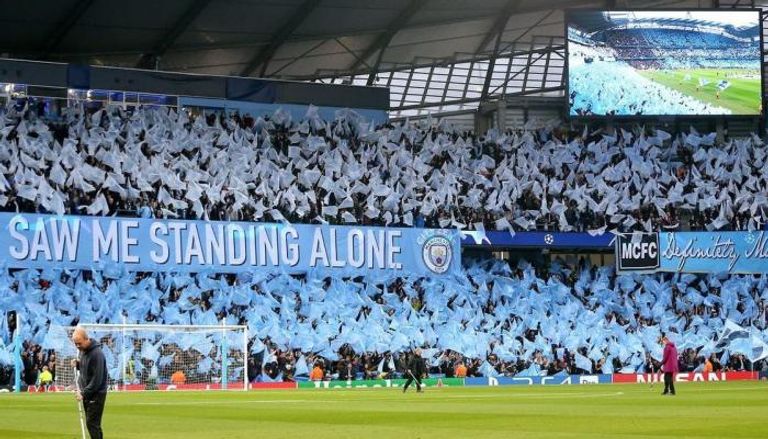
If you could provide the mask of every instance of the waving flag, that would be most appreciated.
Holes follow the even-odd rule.
[[[590,360],[586,357],[578,353],[574,353],[574,362],[577,368],[584,370],[588,373],[592,373],[592,364]]]

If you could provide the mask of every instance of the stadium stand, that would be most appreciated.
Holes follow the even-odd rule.
[[[129,215],[220,220],[261,220],[466,228],[477,223],[490,230],[616,230],[620,231],[672,229],[743,230],[761,229],[766,222],[766,149],[759,138],[734,139],[721,147],[714,147],[715,133],[702,135],[694,131],[673,138],[667,132],[622,131],[612,136],[598,132],[568,133],[564,131],[492,132],[482,138],[444,126],[391,125],[373,129],[351,112],[341,113],[335,121],[323,121],[310,111],[305,120],[293,121],[280,110],[268,119],[210,114],[196,117],[166,109],[147,108],[127,113],[116,107],[88,114],[81,108],[68,108],[62,121],[49,124],[28,107],[19,112],[11,107],[5,109],[0,143],[2,210],[11,211],[106,215]]]
[[[678,437],[767,437],[768,377],[768,120],[765,116],[768,1],[420,0],[322,0],[51,1],[6,3],[0,36],[0,438],[241,438],[246,437],[507,438]]]
[[[267,119],[209,114],[193,116],[164,109],[140,108],[130,113],[114,107],[90,113],[79,107],[68,108],[56,122],[42,119],[24,102],[5,108],[0,144],[4,209],[14,211],[246,220],[357,222],[365,224],[490,228],[514,230],[658,230],[662,229],[757,230],[766,223],[766,149],[759,138],[734,139],[715,147],[714,136],[692,132],[673,137],[666,132],[572,133],[557,131],[490,133],[480,137],[443,126],[399,124],[376,128],[365,125],[353,112],[341,112],[335,121],[323,121],[310,111],[304,120],[292,121],[280,110]],[[461,277],[446,280],[419,277],[345,278],[325,274],[246,276],[205,273],[198,274],[128,273],[118,268],[104,271],[4,270],[0,273],[0,311],[5,313],[0,339],[9,342],[15,315],[20,313],[25,333],[25,381],[33,384],[45,364],[55,373],[50,326],[114,322],[180,324],[248,324],[251,344],[250,376],[257,380],[284,380],[319,364],[328,378],[355,379],[402,372],[401,353],[413,344],[423,346],[433,372],[451,376],[458,362],[468,366],[468,376],[646,371],[655,369],[652,358],[661,332],[677,334],[685,371],[699,369],[709,357],[715,366],[733,370],[767,367],[765,360],[753,365],[742,356],[723,354],[712,338],[724,329],[724,317],[763,340],[767,335],[768,289],[765,276],[664,275],[616,276],[611,267],[559,263],[535,268],[521,260],[515,269],[500,260],[467,261]],[[146,352],[133,352],[135,374],[151,367]],[[0,348],[0,363],[10,365],[10,349]],[[203,372],[188,369],[187,378]]]
[[[299,358],[305,358],[309,369],[319,362],[330,378],[362,379],[395,372],[382,364],[385,354],[394,354],[395,361],[413,343],[424,347],[433,373],[451,376],[458,362],[468,366],[470,376],[481,376],[484,361],[502,375],[576,373],[650,372],[659,368],[650,358],[660,350],[657,341],[661,332],[676,333],[683,357],[683,371],[693,371],[703,364],[706,357],[732,371],[753,367],[748,360],[734,354],[732,361],[712,339],[723,330],[723,317],[753,330],[763,339],[768,333],[768,290],[765,277],[676,275],[614,276],[612,267],[597,268],[583,262],[571,267],[556,262],[548,270],[538,270],[523,261],[513,270],[503,261],[486,261],[469,263],[462,278],[443,282],[425,278],[353,279],[280,275],[247,280],[225,275],[181,275],[110,273],[108,278],[98,272],[42,273],[30,270],[2,273],[11,293],[2,301],[3,310],[20,310],[32,336],[25,345],[25,381],[32,385],[45,364],[55,373],[52,347],[61,341],[48,331],[52,325],[72,325],[82,321],[105,323],[123,322],[123,311],[129,322],[173,324],[217,324],[222,318],[231,324],[246,324],[250,327],[252,359],[249,374],[254,381],[293,379]],[[144,349],[129,353],[137,381],[153,367],[152,353]],[[217,365],[198,370],[195,363],[186,376],[215,372]],[[120,380],[119,369],[110,369],[112,382]],[[351,361],[354,375],[343,375]],[[766,361],[759,361],[755,370],[764,370]],[[103,347],[108,357],[116,355],[108,346]]]
[[[633,29],[613,30],[606,33],[607,45],[615,50],[617,59],[626,61],[634,67],[655,68],[665,68],[669,69],[685,67],[690,68],[695,67],[708,68],[723,67],[760,69],[759,60],[755,60],[752,55],[756,50],[757,42],[738,40],[722,35],[686,30],[660,28],[637,30]],[[651,64],[641,64],[643,59],[659,60]],[[669,56],[659,57],[662,53]]]

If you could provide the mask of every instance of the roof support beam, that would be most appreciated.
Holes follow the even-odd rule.
[[[274,77],[287,68],[311,53],[326,43],[327,40],[323,40],[311,47],[294,59],[287,63],[283,65],[278,69],[270,73],[269,75]]]
[[[154,46],[149,52],[142,55],[136,66],[138,68],[143,68],[152,69],[156,68],[159,60],[189,26],[209,4],[211,0],[194,0],[169,30],[156,42]]]
[[[41,58],[45,58],[58,47],[62,40],[87,10],[94,2],[94,0],[78,0],[74,7],[68,10],[59,23],[46,37],[41,56]]]
[[[373,67],[372,66],[368,80],[369,85],[373,83],[384,52],[392,39],[429,0],[411,0],[407,7],[402,10],[395,19],[390,22],[385,31],[378,36],[362,53],[349,68],[351,74],[357,69],[369,58],[378,51],[379,53]]]
[[[486,99],[495,67],[495,63],[499,52],[502,36],[511,15],[516,11],[519,4],[519,0],[509,0],[505,6],[501,14],[478,47],[476,53],[480,52],[484,49],[494,36],[496,37],[493,51],[489,62],[483,87],[481,94],[481,99]]]
[[[321,0],[305,0],[292,15],[275,33],[269,43],[265,46],[248,62],[246,67],[241,72],[241,76],[251,76],[261,65],[260,76],[264,76],[269,62],[276,52],[279,47],[286,41],[314,10],[319,5]]]
[[[506,44],[505,48],[501,51],[506,51],[525,36],[529,33],[535,29],[543,22],[551,16],[556,10],[549,10],[548,12],[533,24],[525,31],[510,42]]]
[[[497,42],[500,36],[503,32],[511,16],[518,8],[520,0],[509,0],[492,26],[486,34],[474,53],[481,53],[496,36]]]
[[[335,42],[356,59],[364,64],[368,67],[370,68],[370,65],[369,65],[362,59],[352,50],[338,38],[334,38]]]
[[[440,102],[430,103],[423,105],[419,104],[407,105],[402,105],[398,107],[394,107],[390,108],[390,111],[399,111],[424,108],[436,107],[452,105],[458,105],[472,103],[479,103],[481,102],[479,98],[462,98],[460,99],[451,100]],[[565,90],[563,86],[558,86],[556,87],[549,87],[538,89],[533,89],[516,92],[505,95],[507,99],[517,96],[524,96],[534,94]]]

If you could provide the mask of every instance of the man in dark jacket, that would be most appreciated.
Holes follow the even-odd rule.
[[[74,344],[80,352],[79,360],[73,360],[73,364],[80,372],[78,383],[80,391],[76,395],[78,401],[82,401],[86,416],[86,423],[91,439],[103,439],[103,433],[101,427],[101,422],[105,404],[107,391],[107,372],[106,361],[98,342],[89,338],[87,333],[83,328],[77,327],[74,332],[72,338]]]
[[[422,392],[421,385],[421,379],[426,371],[424,361],[421,357],[421,350],[417,348],[409,360],[407,366],[406,374],[407,380],[402,391],[405,393],[407,389],[414,380],[416,383],[417,392]]]
[[[665,387],[663,395],[669,394],[674,395],[676,394],[674,384],[675,374],[679,373],[678,356],[676,347],[672,341],[667,336],[663,336],[662,341],[664,345],[662,364],[662,369],[664,373],[664,379]]]

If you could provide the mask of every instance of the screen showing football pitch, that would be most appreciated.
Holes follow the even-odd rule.
[[[761,45],[761,30],[759,10],[653,11],[613,11],[571,10],[566,13],[569,111],[570,116],[744,115],[758,115],[762,112]]]

